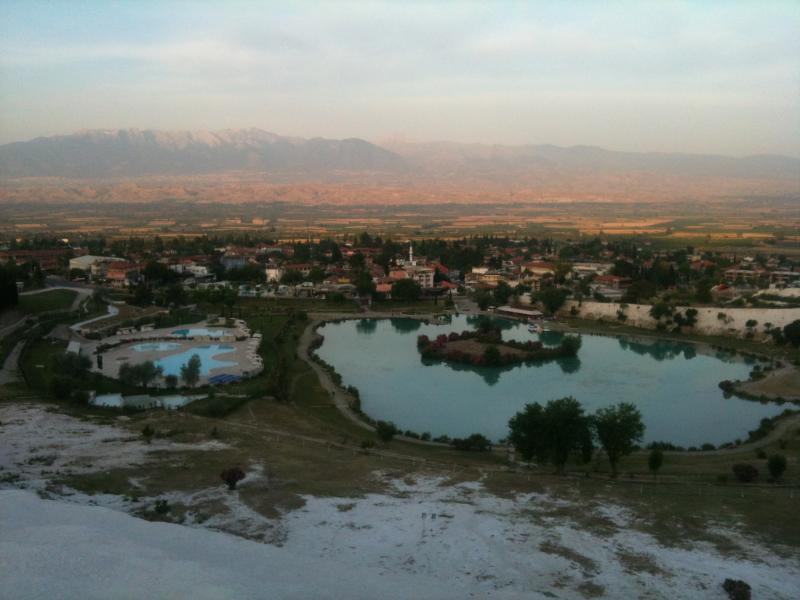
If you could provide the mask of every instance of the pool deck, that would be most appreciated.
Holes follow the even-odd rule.
[[[236,327],[231,328],[204,323],[124,333],[107,338],[86,348],[93,361],[92,370],[113,378],[118,378],[121,365],[126,363],[135,364],[162,359],[189,351],[197,347],[215,345],[229,346],[233,349],[213,355],[214,360],[237,363],[233,365],[215,368],[199,377],[198,385],[206,384],[212,377],[223,374],[235,375],[244,378],[249,377],[260,372],[263,366],[257,351],[261,340],[258,334],[251,336],[251,332],[242,322],[238,322]],[[220,337],[206,336],[198,336],[188,339],[172,334],[175,330],[207,328],[211,330],[225,330],[227,334]],[[169,350],[156,350],[136,351],[133,346],[155,342],[172,342],[177,346]],[[113,347],[103,352],[103,367],[99,370],[94,352],[99,345],[112,345]],[[163,378],[153,383],[158,386],[165,386]]]

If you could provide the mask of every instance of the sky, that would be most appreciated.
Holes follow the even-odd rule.
[[[419,141],[446,140],[469,143],[595,145],[617,150],[715,153],[733,155],[776,153],[800,156],[800,1],[596,2],[271,2],[65,1],[1,0],[0,5],[0,143],[91,128],[214,129],[256,127],[284,135]]]

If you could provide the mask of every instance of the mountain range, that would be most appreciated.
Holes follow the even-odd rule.
[[[65,177],[81,179],[159,175],[189,175],[234,172],[273,173],[286,172],[321,177],[333,172],[369,172],[422,176],[434,179],[516,177],[526,178],[555,172],[586,173],[635,172],[659,175],[800,180],[800,159],[776,155],[761,155],[738,158],[714,155],[618,152],[590,146],[523,145],[519,146],[460,144],[450,142],[414,143],[390,142],[383,147],[358,138],[337,140],[280,136],[260,129],[251,128],[214,131],[169,131],[126,129],[80,131],[71,135],[44,137],[0,146],[0,177]]]
[[[777,155],[734,157],[715,155],[619,152],[591,146],[509,145],[462,144],[449,142],[412,143],[393,141],[378,144],[356,138],[338,139],[288,137],[252,128],[214,131],[167,131],[130,129],[86,130],[70,135],[47,137],[0,145],[0,201],[25,202],[40,199],[59,201],[184,198],[188,200],[244,202],[282,200],[340,203],[538,202],[544,200],[630,201],[634,202],[765,197],[800,199],[800,159]]]

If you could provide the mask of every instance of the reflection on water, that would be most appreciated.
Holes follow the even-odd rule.
[[[374,332],[377,327],[377,319],[362,319],[357,321],[356,326],[356,330],[360,333],[364,334],[368,334]]]
[[[717,384],[722,380],[746,379],[751,368],[742,360],[701,345],[653,338],[624,338],[584,334],[578,357],[499,368],[477,367],[436,360],[422,362],[412,333],[432,337],[473,328],[479,321],[473,316],[457,316],[449,324],[435,325],[412,319],[395,318],[366,322],[350,321],[325,325],[320,332],[326,339],[317,353],[340,373],[345,385],[353,385],[359,390],[363,410],[373,418],[392,421],[403,429],[461,438],[477,431],[495,440],[506,438],[508,419],[528,402],[541,402],[570,395],[576,397],[590,414],[599,408],[624,401],[633,402],[641,410],[646,427],[644,442],[662,440],[685,446],[725,442],[744,437],[764,418],[779,414],[784,407],[732,398],[725,399]],[[534,335],[524,323],[495,318],[502,327],[503,340],[541,340],[551,346],[560,343],[562,333],[549,331]]]
[[[407,334],[415,332],[419,330],[423,324],[421,320],[406,318],[391,318],[390,321],[392,326],[398,333]]]

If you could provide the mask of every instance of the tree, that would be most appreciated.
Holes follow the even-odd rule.
[[[651,317],[659,322],[662,317],[670,315],[675,311],[672,306],[664,302],[658,302],[651,306],[649,313]]]
[[[775,480],[780,480],[787,467],[787,460],[785,456],[780,454],[774,454],[769,457],[767,464],[768,469],[772,478]]]
[[[375,293],[376,285],[368,272],[364,271],[360,271],[356,277],[355,282],[356,288],[359,296],[367,296]]]
[[[497,305],[506,305],[513,292],[512,288],[505,282],[501,280],[493,292],[494,300]]]
[[[391,441],[398,432],[398,431],[394,423],[385,421],[378,421],[375,427],[377,436],[382,442],[387,443]]]
[[[170,389],[175,389],[178,384],[178,378],[175,374],[170,374],[165,376],[164,380],[167,388]]]
[[[566,300],[568,293],[567,289],[562,288],[550,287],[542,290],[538,293],[537,298],[548,313],[554,314],[559,310]]]
[[[487,452],[491,450],[491,441],[480,433],[475,433],[466,438],[456,438],[451,440],[450,444],[455,450],[470,451]]]
[[[480,310],[486,310],[490,305],[492,300],[492,296],[484,290],[480,290],[476,295],[476,301]]]
[[[186,384],[191,387],[195,386],[199,379],[201,366],[201,360],[198,354],[194,354],[187,363],[181,366],[181,377]]]
[[[296,285],[300,283],[304,280],[302,273],[298,270],[293,269],[285,272],[281,278],[280,283],[284,285]]]
[[[618,462],[620,458],[633,452],[644,433],[645,427],[642,420],[640,411],[633,404],[624,402],[616,405],[599,409],[594,415],[593,422],[600,443],[607,455],[612,469],[612,476],[616,476]]]
[[[0,310],[16,306],[18,303],[18,292],[15,278],[12,270],[0,265]]]
[[[790,344],[796,347],[800,347],[800,318],[786,325],[783,329],[783,335],[785,340]]]
[[[502,360],[502,356],[498,348],[494,345],[490,345],[485,348],[483,355],[483,361],[486,366],[499,366]]]
[[[530,403],[525,405],[524,409],[513,416],[509,421],[510,434],[509,439],[516,450],[527,462],[535,458],[543,461],[547,459],[546,429],[547,425],[544,414],[544,408],[538,403]]]
[[[549,401],[543,409],[538,403],[527,404],[523,410],[510,419],[509,424],[511,442],[527,461],[534,458],[551,462],[559,473],[563,473],[566,462],[573,451],[580,451],[584,458],[591,455],[592,438],[589,419],[584,415],[580,403],[572,397],[567,397]]]
[[[229,490],[232,491],[236,489],[236,486],[239,481],[245,478],[245,474],[240,468],[236,467],[223,470],[220,474],[221,479],[227,484]]]
[[[403,301],[410,302],[418,300],[421,295],[421,288],[419,284],[412,279],[406,278],[395,282],[392,287],[392,298]]]
[[[648,459],[648,467],[655,477],[657,473],[663,464],[663,451],[659,448],[652,448],[649,454]]]

